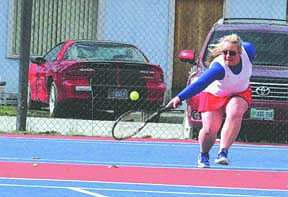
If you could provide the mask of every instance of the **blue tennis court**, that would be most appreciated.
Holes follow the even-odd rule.
[[[190,196],[288,196],[288,154],[288,147],[284,145],[268,145],[234,144],[229,154],[231,162],[230,166],[220,166],[212,164],[211,169],[197,169],[196,160],[198,153],[198,144],[194,141],[154,141],[150,140],[118,141],[107,139],[83,137],[50,137],[15,135],[3,135],[0,139],[1,148],[0,155],[0,197],[13,196],[37,196],[41,197],[52,196],[67,196],[71,197],[94,196],[100,197],[115,196]],[[211,152],[211,160],[216,156],[219,145],[215,145]]]

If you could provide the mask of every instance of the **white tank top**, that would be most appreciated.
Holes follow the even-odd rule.
[[[229,67],[224,64],[223,54],[215,58],[211,64],[215,61],[221,64],[225,71],[225,75],[223,80],[217,80],[210,84],[204,91],[204,92],[208,92],[216,96],[223,97],[233,95],[233,94],[245,91],[248,88],[249,84],[249,80],[251,76],[252,72],[252,63],[251,63],[247,54],[244,48],[243,48],[241,56],[242,62],[242,69],[240,73],[239,74],[235,74],[231,71]]]

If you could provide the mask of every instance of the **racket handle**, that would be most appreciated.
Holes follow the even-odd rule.
[[[166,111],[174,109],[173,108],[173,106],[167,106],[169,107],[164,107],[159,110],[158,112],[161,113]]]
[[[171,110],[175,107],[171,106],[167,106],[169,107],[164,107],[159,110],[160,113],[163,112],[170,110]],[[181,106],[182,104],[181,100],[177,105],[177,106]]]
[[[173,106],[170,106],[166,107],[166,106],[161,108],[151,116],[150,117],[149,119],[144,122],[146,123],[154,121],[154,119],[162,113],[166,111],[168,111],[174,109]],[[179,102],[177,106],[180,105],[182,105],[182,102]]]

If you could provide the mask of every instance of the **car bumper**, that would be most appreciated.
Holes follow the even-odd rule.
[[[109,109],[113,109],[117,105],[119,105],[134,108],[135,106],[139,106],[145,109],[150,109],[148,108],[154,109],[159,106],[163,104],[166,88],[165,84],[161,83],[158,84],[156,83],[147,84],[147,87],[118,87],[123,89],[127,89],[128,95],[124,98],[111,98],[108,93],[109,89],[114,88],[119,88],[114,86],[95,86],[91,87],[88,82],[84,81],[78,81],[76,84],[75,81],[65,81],[57,86],[62,88],[58,90],[59,94],[59,102],[79,102],[79,104],[83,103],[85,104],[89,103],[90,106],[92,102],[101,108]],[[141,97],[136,101],[132,101],[129,97],[129,92],[133,91],[137,89]]]

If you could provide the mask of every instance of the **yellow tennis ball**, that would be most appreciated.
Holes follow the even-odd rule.
[[[132,91],[130,94],[130,99],[134,101],[138,100],[139,98],[139,93],[136,91]]]

